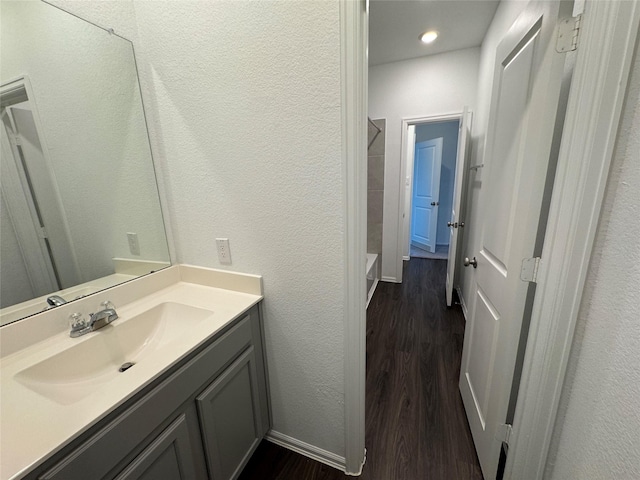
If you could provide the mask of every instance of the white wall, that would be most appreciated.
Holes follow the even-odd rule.
[[[43,134],[68,222],[71,239],[81,271],[81,281],[87,281],[113,273],[113,257],[166,260],[168,256],[134,63],[130,43],[42,2],[2,0],[2,82],[25,74],[29,76],[34,93],[34,101],[42,120]],[[130,255],[126,232],[138,232],[141,257]],[[122,10],[126,2],[111,2],[115,8]]]
[[[161,169],[178,262],[263,274],[265,289],[265,323],[274,430],[339,455],[344,456],[343,316],[344,312],[344,206],[341,155],[339,3],[335,2],[135,2],[136,31],[132,31],[131,19],[119,2],[100,2],[101,9],[93,11],[80,1],[78,12],[101,24],[125,31],[138,40],[135,47],[149,117],[155,158]],[[233,264],[229,267],[218,264],[214,238],[228,236]],[[74,1],[65,4],[74,10]]]
[[[640,478],[640,305],[638,298],[640,283],[640,153],[640,53],[636,51],[632,75],[605,196],[569,362],[545,477],[551,479],[578,478],[582,480],[609,478],[627,480]]]
[[[399,234],[403,230],[400,215],[401,188],[404,189],[404,182],[401,178],[401,128],[402,118],[416,116],[428,116],[457,113],[461,113],[465,104],[475,111],[480,48],[473,48],[371,67],[369,69],[369,117],[374,118],[386,118],[387,122],[385,169],[384,216],[383,235],[382,272],[383,279],[400,281],[402,272],[402,246],[399,242]]]
[[[233,262],[231,269],[264,275],[266,336],[274,426],[274,430],[340,455],[344,455],[343,304],[344,293],[343,204],[341,151],[339,15],[337,2],[275,2],[267,4],[245,2],[135,3],[143,59],[151,68],[157,120],[163,137],[155,139],[160,143],[178,262],[218,267],[214,237],[229,237]]]

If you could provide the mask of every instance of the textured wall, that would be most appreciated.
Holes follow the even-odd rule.
[[[461,113],[465,104],[473,110],[475,106],[480,52],[479,48],[473,48],[381,65],[369,68],[369,117],[374,118],[387,118],[387,135],[386,139],[384,212],[382,274],[387,279],[401,279],[401,265],[397,261],[397,255],[402,253],[402,247],[398,241],[400,205],[400,188],[404,189],[404,182],[401,178],[401,123],[403,117],[439,115],[454,113]]]
[[[339,15],[338,2],[135,2],[141,58],[152,78],[145,79],[160,136],[154,137],[166,180],[166,188],[178,262],[256,273],[264,275],[266,336],[274,430],[344,456],[343,319],[344,278],[343,187],[341,155]],[[214,238],[228,236],[233,264],[229,267],[218,265]]]
[[[43,131],[63,206],[66,212],[71,238],[80,268],[82,282],[113,273],[112,257],[166,260],[168,256],[146,130],[130,43],[41,2],[3,0],[2,5],[2,82],[24,74],[29,76],[34,92],[34,100],[40,115]],[[141,257],[130,255],[126,232],[138,232]],[[120,9],[125,2],[114,2]]]
[[[633,70],[595,242],[560,404],[559,417],[555,427],[546,478],[555,479],[613,479],[628,480],[640,478],[640,304],[638,295],[640,283],[640,173],[640,55],[636,51]]]
[[[438,213],[437,224],[436,243],[439,245],[449,245],[450,237],[450,231],[447,224],[451,219],[453,200],[458,139],[459,125],[458,121],[449,122],[430,124],[425,124],[416,126],[416,143],[442,137],[443,141],[442,161],[441,170]]]

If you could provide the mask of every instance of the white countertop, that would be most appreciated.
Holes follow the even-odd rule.
[[[3,357],[0,362],[0,480],[19,479],[158,377],[172,365],[212,337],[262,299],[261,277],[187,266],[174,266],[175,272],[159,272],[103,292],[95,296],[92,303],[117,296],[116,289],[128,288],[128,291],[119,290],[121,295],[132,295],[131,288],[144,292],[154,282],[162,288],[117,307],[120,318],[113,323],[125,322],[139,314],[164,302],[172,302],[213,311],[211,316],[149,353],[132,368],[97,387],[95,392],[65,405],[36,392],[15,379],[16,374],[51,357],[56,354],[102,333],[98,331],[76,338],[70,338],[67,328]],[[30,318],[45,321],[57,313],[55,309]],[[17,335],[16,331],[0,330],[3,336]],[[79,309],[84,305],[76,302],[75,308]],[[24,327],[23,335],[33,327]],[[5,345],[10,339],[2,338]],[[85,306],[92,305],[83,299]]]

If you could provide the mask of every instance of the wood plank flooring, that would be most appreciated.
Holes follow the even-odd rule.
[[[367,311],[366,441],[367,460],[360,478],[364,480],[483,480],[458,389],[458,380],[464,332],[464,320],[460,307],[446,309],[444,292],[446,260],[412,258],[405,266],[402,285],[380,282]],[[240,476],[240,480],[334,480],[351,478],[332,468],[270,443],[263,441]]]

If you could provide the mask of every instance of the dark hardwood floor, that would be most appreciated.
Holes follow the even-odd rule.
[[[459,306],[447,309],[444,298],[446,260],[412,258],[405,266],[402,285],[380,282],[367,311],[366,439],[367,457],[361,480],[474,480],[482,477],[458,388],[458,380],[464,332],[464,319]],[[242,473],[239,480],[332,480],[352,478],[332,468],[270,443],[263,441]]]

